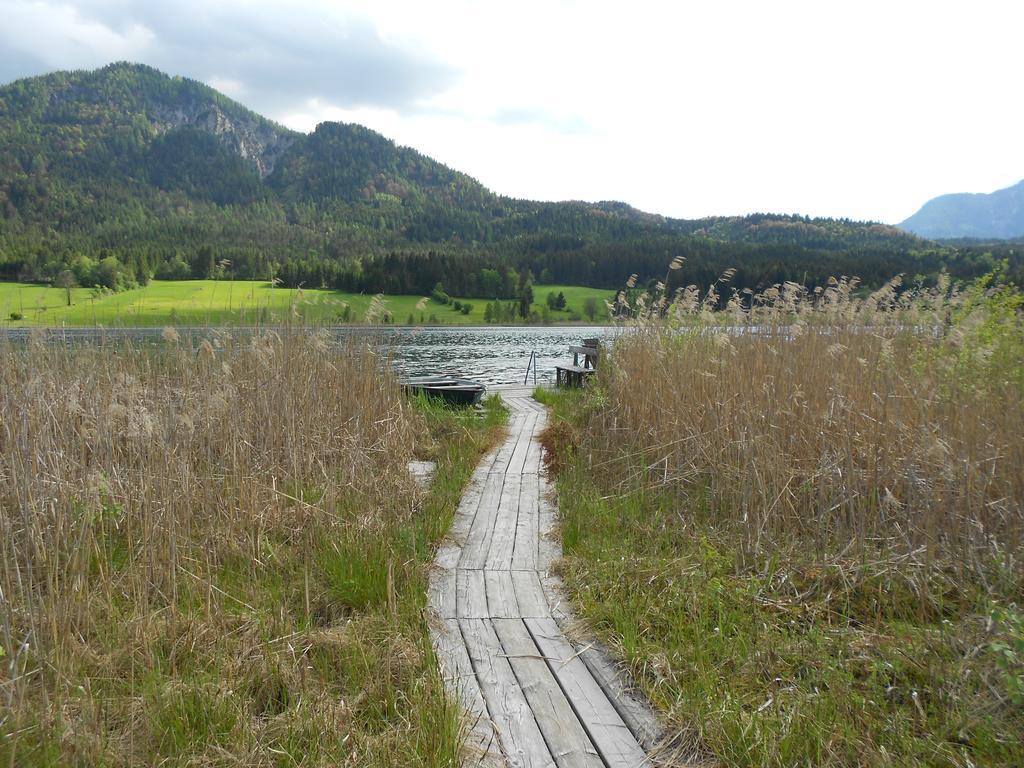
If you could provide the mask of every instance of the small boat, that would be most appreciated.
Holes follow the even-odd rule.
[[[403,389],[410,394],[422,394],[429,397],[442,399],[446,402],[453,405],[467,406],[474,405],[480,402],[486,390],[486,385],[474,381],[445,376],[426,376],[424,377],[413,377],[402,382]]]

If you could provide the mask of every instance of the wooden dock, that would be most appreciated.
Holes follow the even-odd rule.
[[[590,643],[578,648],[563,632],[573,620],[549,566],[562,554],[555,534],[555,512],[542,468],[539,435],[546,423],[546,411],[525,389],[507,389],[501,393],[512,414],[508,438],[480,463],[461,502],[450,536],[438,553],[430,588],[434,645],[446,683],[457,693],[470,718],[470,764],[490,766],[592,766],[596,768],[634,768],[653,764],[646,751],[658,741],[657,722],[647,706],[631,694],[620,672]]]

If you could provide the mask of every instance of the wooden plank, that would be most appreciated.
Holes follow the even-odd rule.
[[[517,407],[538,413],[543,413],[545,410],[543,405],[542,405],[532,398],[532,391],[529,395],[525,395],[517,399]]]
[[[523,474],[521,481],[519,503],[519,512],[517,520],[511,567],[518,570],[526,569],[533,570],[537,569],[539,541],[539,481],[537,475]]]
[[[428,589],[428,605],[441,619],[452,619],[457,616],[456,603],[457,586],[456,581],[456,572],[454,568],[444,568],[436,567],[431,571]]]
[[[508,660],[490,622],[478,619],[466,619],[459,622],[463,637],[490,716],[497,729],[509,766],[517,768],[551,767],[556,765]]]
[[[499,501],[491,536],[490,544],[484,566],[485,569],[497,570],[510,568],[514,550],[521,489],[521,476],[510,474],[506,476]]]
[[[523,474],[539,474],[542,464],[542,447],[539,440],[540,435],[546,426],[546,419],[543,414],[539,414],[534,429],[534,435],[528,446],[523,468]]]
[[[571,607],[564,599],[564,586],[559,576],[552,570],[538,572],[546,599],[550,616],[554,618],[560,623],[564,621],[570,622],[574,619]]]
[[[617,667],[603,649],[596,645],[586,645],[580,652],[580,657],[615,708],[643,748],[651,752],[662,746],[664,731],[649,703],[633,689],[624,671]]]
[[[536,571],[512,571],[511,578],[514,589],[520,617],[550,617],[550,612],[539,575]]]
[[[520,616],[516,590],[513,581],[513,575],[511,571],[506,570],[484,571],[484,579],[486,588],[488,616],[492,617],[511,618]]]
[[[509,461],[515,449],[521,431],[527,417],[524,413],[514,412],[508,426],[508,435],[495,454],[494,459],[489,469],[490,473],[507,471]]]
[[[636,738],[578,655],[576,649],[568,642],[555,622],[549,618],[533,618],[525,620],[526,626],[591,740],[598,750],[609,768],[635,768],[650,764],[644,751],[637,742]]]
[[[466,757],[477,765],[500,765],[500,749],[496,733],[487,712],[484,700],[458,623],[454,619],[440,623],[433,633],[433,645],[443,680],[448,690],[455,694],[465,710],[468,723],[465,747]]]
[[[571,345],[569,348],[569,353],[587,356],[595,359],[599,357],[599,349],[592,347]]]
[[[454,568],[457,564],[461,556],[462,546],[454,541],[448,540],[439,546],[434,562],[434,566],[441,568]]]
[[[489,460],[485,457],[474,472],[456,510],[452,526],[449,531],[448,538],[461,546],[464,542],[480,504],[488,477],[487,469],[483,463]]]
[[[505,400],[510,409],[526,413],[539,413],[543,407],[538,403],[526,397],[518,397]]]
[[[522,474],[530,443],[533,439],[533,434],[537,419],[537,414],[532,413],[527,416],[525,421],[520,430],[514,451],[510,458],[508,466],[506,470],[508,474]]]
[[[503,474],[493,473],[488,475],[478,509],[471,525],[459,562],[460,568],[482,569],[486,561],[492,529],[497,515],[498,505],[505,479]]]
[[[489,391],[496,393],[503,397],[510,396],[517,397],[530,396],[534,388],[532,383],[524,385],[518,384],[501,384],[490,387]]]
[[[493,619],[492,624],[539,727],[559,768],[604,768],[601,758],[559,687],[521,619]]]
[[[456,609],[458,618],[485,618],[489,615],[487,606],[486,589],[483,571],[459,569],[456,573]]]
[[[531,389],[519,388],[502,394],[513,414],[508,435],[500,447],[480,463],[459,506],[448,540],[439,548],[429,582],[429,607],[444,619],[431,619],[435,648],[447,687],[456,691],[470,718],[466,758],[469,765],[490,765],[504,753],[508,766],[602,766],[649,765],[633,733],[645,739],[654,737],[653,712],[632,694],[599,650],[584,648],[578,657],[559,627],[571,618],[571,608],[562,604],[558,578],[550,567],[561,555],[555,510],[549,498],[550,487],[541,469],[542,452],[537,437],[548,421],[545,409],[530,398]],[[457,687],[464,680],[469,690]]]

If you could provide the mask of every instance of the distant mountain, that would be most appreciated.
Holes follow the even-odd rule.
[[[771,214],[686,220],[645,213],[620,202],[543,202],[514,199],[496,194],[472,178],[360,125],[326,122],[307,135],[280,126],[201,83],[136,64],[118,63],[93,71],[57,72],[0,86],[0,279],[53,280],[60,271],[71,270],[82,284],[129,285],[156,277],[208,277],[230,272],[236,278],[278,278],[287,285],[323,285],[370,292],[427,293],[440,281],[451,294],[464,296],[515,295],[530,273],[539,281],[616,287],[632,272],[642,281],[664,279],[671,258],[685,256],[685,266],[669,275],[673,284],[710,286],[726,268],[735,268],[734,288],[757,288],[791,279],[815,285],[834,275],[856,275],[875,285],[898,273],[929,275],[944,267],[963,277],[975,275],[988,262],[961,257],[900,230],[877,223]]]
[[[916,213],[898,225],[902,229],[922,237],[933,239],[1009,239],[1024,236],[1024,180],[1015,185],[989,194],[976,194],[964,193],[943,195],[930,200]]]
[[[18,81],[0,88],[0,202],[10,217],[13,204],[24,219],[45,211],[50,198],[41,187],[77,188],[103,198],[128,190],[144,203],[161,192],[181,192],[191,198],[225,204],[250,202],[276,191],[289,200],[317,200],[333,198],[355,201],[370,199],[379,192],[402,198],[414,193],[451,194],[455,189],[472,188],[474,198],[491,196],[477,182],[357,124],[324,123],[311,135],[291,131],[258,115],[200,82],[166,75],[145,65],[118,63],[93,71],[62,72]]]

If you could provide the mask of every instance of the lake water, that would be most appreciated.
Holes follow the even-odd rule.
[[[435,373],[453,374],[491,384],[522,384],[533,352],[537,355],[537,383],[553,383],[555,363],[571,361],[568,346],[581,344],[586,337],[604,339],[617,332],[615,328],[574,326],[570,327],[502,327],[390,329],[383,332],[383,343],[391,352],[397,370],[403,375],[419,375]],[[534,383],[534,374],[531,367],[529,383]]]
[[[363,335],[372,343],[380,344],[389,353],[396,371],[402,376],[437,374],[455,375],[491,384],[522,384],[533,352],[537,355],[537,383],[551,383],[554,378],[554,364],[572,360],[567,347],[580,344],[586,338],[606,339],[621,330],[604,326],[512,326],[388,328],[342,327],[328,329],[338,340]],[[46,329],[42,331],[49,339],[70,344],[99,343],[126,339],[162,343],[161,328],[77,329]],[[181,338],[197,343],[212,329],[198,328],[178,328]],[[22,342],[31,331],[27,329],[0,330],[0,337]],[[251,333],[253,329],[222,329],[233,335]],[[534,374],[531,368],[529,383],[534,382]]]

